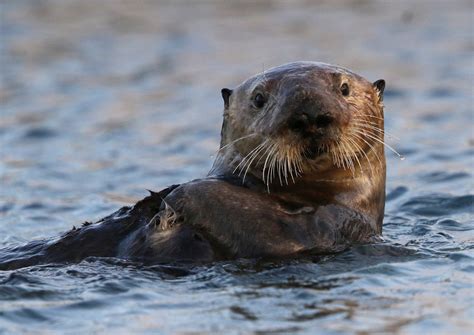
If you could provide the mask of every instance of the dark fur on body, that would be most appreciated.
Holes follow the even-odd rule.
[[[145,198],[132,207],[125,207],[95,223],[76,228],[55,239],[31,242],[27,245],[0,250],[0,269],[11,269],[40,263],[77,262],[89,256],[126,258],[150,264],[176,262],[199,263],[239,258],[268,257],[289,257],[304,253],[327,253],[339,251],[355,243],[368,243],[381,234],[385,197],[385,163],[383,139],[383,115],[382,96],[385,82],[379,80],[373,84],[345,69],[327,64],[308,62],[295,62],[271,69],[249,79],[233,90],[222,89],[225,107],[220,149],[209,176],[180,185],[175,185]]]

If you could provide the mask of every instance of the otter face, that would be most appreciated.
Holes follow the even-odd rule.
[[[255,175],[261,174],[262,180],[268,185],[278,176],[281,183],[296,178],[309,169],[319,171],[337,168],[354,172],[363,168],[363,159],[370,150],[380,150],[383,155],[383,113],[382,99],[385,82],[380,80],[372,84],[360,76],[342,68],[322,63],[304,62],[296,62],[270,69],[247,80],[234,90],[222,89],[225,107],[221,146],[232,145],[238,157],[238,164],[234,169],[240,173],[250,171]]]

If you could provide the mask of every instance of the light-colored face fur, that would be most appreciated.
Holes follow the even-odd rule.
[[[282,185],[294,182],[309,172],[313,175],[323,175],[329,171],[333,174],[343,176],[364,174],[373,174],[374,165],[385,165],[384,154],[384,130],[382,98],[384,86],[383,80],[372,83],[346,69],[322,63],[308,62],[296,62],[276,67],[250,78],[233,90],[223,89],[222,93],[225,102],[224,119],[220,149],[210,174],[232,173],[244,179],[249,174],[261,180],[268,186],[276,182]]]

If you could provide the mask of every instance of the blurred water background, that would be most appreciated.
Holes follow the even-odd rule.
[[[388,83],[385,98],[386,131],[400,138],[387,140],[407,158],[401,161],[387,151],[388,174],[386,214],[384,225],[385,244],[357,247],[338,255],[278,263],[239,261],[182,270],[162,267],[145,268],[116,259],[88,259],[72,266],[47,265],[0,272],[0,334],[169,333],[207,332],[227,334],[240,333],[363,334],[379,332],[401,334],[471,334],[474,326],[473,289],[474,255],[473,190],[474,142],[473,111],[474,33],[472,1],[411,0],[389,1],[342,0],[334,1],[183,1],[1,0],[0,81],[0,247],[58,234],[85,220],[95,220],[146,195],[146,189],[158,189],[206,175],[219,142],[222,108],[220,88],[233,86],[260,70],[294,60],[317,60],[345,66],[373,81],[383,77]]]

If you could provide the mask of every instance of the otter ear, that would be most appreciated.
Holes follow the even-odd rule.
[[[375,88],[379,97],[380,101],[383,101],[383,95],[385,87],[385,80],[381,79],[374,82],[373,85]]]
[[[221,91],[222,96],[224,101],[224,105],[226,109],[227,108],[229,107],[229,100],[231,95],[233,91],[232,90],[227,88],[223,88]]]

